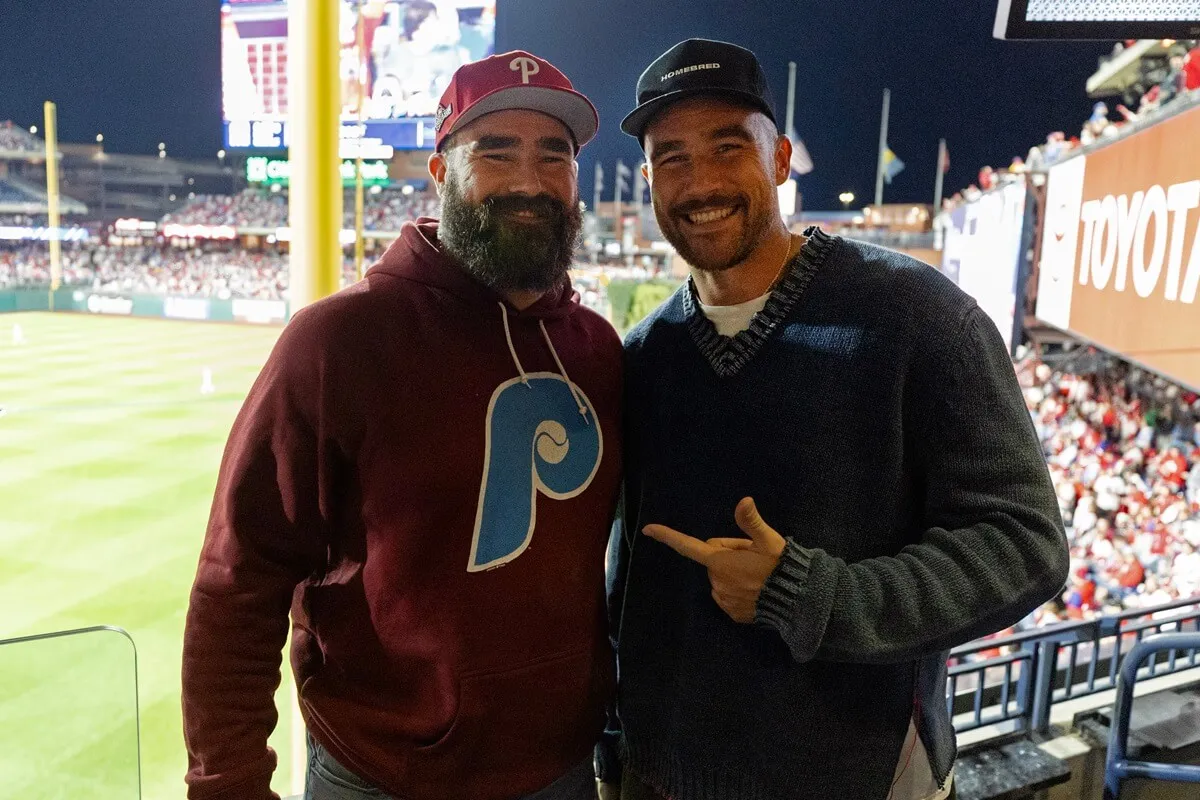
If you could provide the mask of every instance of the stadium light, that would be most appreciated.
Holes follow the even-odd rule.
[[[226,152],[223,148],[217,151],[217,155],[218,159],[223,162],[226,156]]]
[[[37,125],[32,125],[29,130],[32,135],[36,135],[38,130]]]
[[[855,195],[851,192],[847,191],[840,194],[839,199],[845,208],[849,208],[850,204],[854,203]]]
[[[98,133],[96,136],[96,142],[102,144],[104,141],[104,137],[102,133]]]
[[[160,150],[158,154],[158,158],[162,159],[166,157],[166,153],[165,150]]]

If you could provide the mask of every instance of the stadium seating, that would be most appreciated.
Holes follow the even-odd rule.
[[[1046,606],[1036,616],[1035,624],[1094,618],[1200,596],[1200,410],[1200,396],[1113,359],[1102,360],[1102,371],[1082,375],[1055,369],[1030,357],[1017,364],[1027,404],[1039,435],[1069,533],[1072,561],[1070,584],[1060,600]]]
[[[23,204],[38,203],[39,199],[14,185],[8,181],[0,179],[0,206],[8,204]]]
[[[285,298],[288,284],[286,255],[271,251],[249,251],[238,248],[221,250],[187,249],[157,246],[124,247],[85,245],[64,245],[62,252],[62,281],[64,285],[86,287],[93,291],[114,293],[231,298],[280,299]],[[49,282],[49,257],[44,243],[26,243],[16,247],[0,247],[0,288],[43,287]],[[353,280],[353,267],[348,258],[344,268],[344,284]]]

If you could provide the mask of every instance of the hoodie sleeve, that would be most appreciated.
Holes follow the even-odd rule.
[[[281,654],[288,630],[291,599],[296,586],[323,566],[332,481],[317,421],[322,369],[302,314],[287,327],[236,419],[225,451],[186,620],[183,649],[182,702],[189,767],[186,777],[189,798],[236,798],[246,800],[274,798],[269,785],[277,758],[266,742],[278,719],[273,695],[280,682]]]
[[[975,306],[959,325],[929,337],[915,360],[906,390],[906,441],[912,449],[923,503],[924,532],[919,542],[902,549],[897,555],[849,563],[822,550],[804,548],[789,538],[783,556],[759,597],[756,623],[777,630],[797,661],[821,660],[882,663],[906,661],[947,649],[1012,625],[1062,589],[1068,568],[1068,549],[1050,476],[1005,347],[993,323]]]

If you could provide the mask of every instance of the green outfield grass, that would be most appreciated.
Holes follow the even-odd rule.
[[[179,699],[181,642],[186,606],[224,442],[238,408],[280,331],[273,328],[60,314],[0,314],[0,500],[0,639],[95,625],[116,625],[128,631],[137,645],[143,798],[173,800],[184,797],[185,756]],[[115,633],[0,648],[0,796],[33,800],[136,797],[131,647]],[[281,693],[281,722],[272,742],[281,756],[275,787],[285,795],[290,792],[291,722],[289,693]],[[200,393],[203,368],[211,368],[215,392]],[[12,324],[20,324],[27,343],[13,344]]]

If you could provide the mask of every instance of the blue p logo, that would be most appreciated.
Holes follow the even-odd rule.
[[[589,411],[586,417],[579,411],[577,401],[563,376],[546,372],[527,375],[528,384],[517,377],[500,385],[492,395],[487,418],[485,463],[468,571],[477,572],[500,566],[517,558],[529,546],[536,523],[536,500],[539,492],[558,501],[575,497],[587,489],[599,468],[603,449],[602,434],[590,401],[576,385],[575,390]]]

